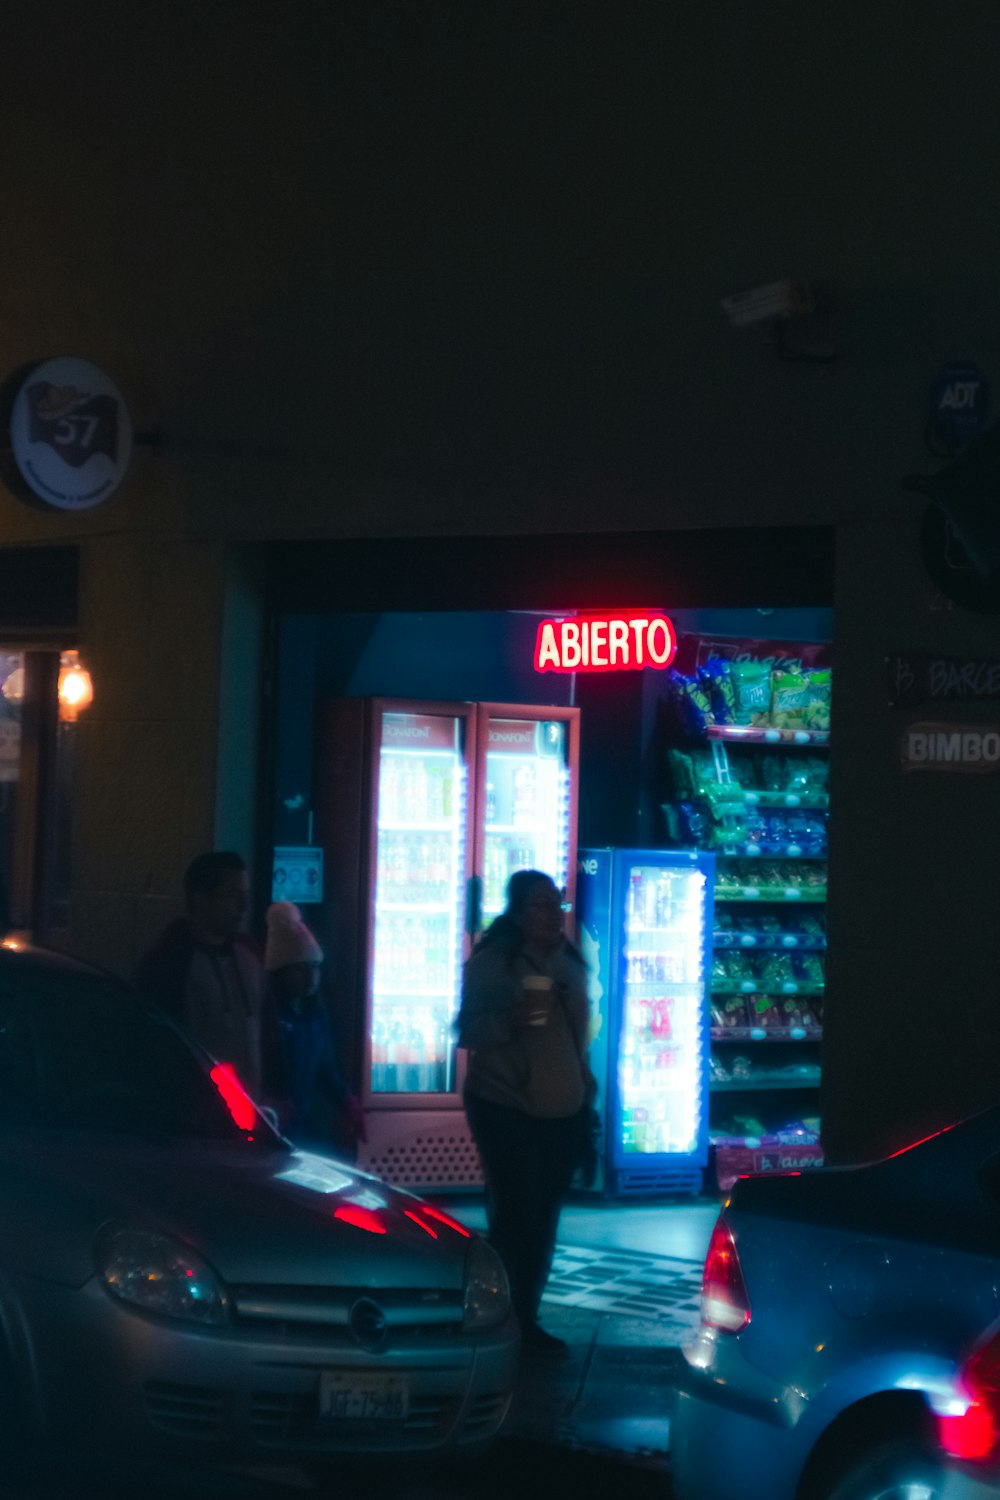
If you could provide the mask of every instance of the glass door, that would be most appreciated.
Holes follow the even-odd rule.
[[[374,883],[369,972],[369,1088],[372,1095],[437,1095],[453,1092],[457,1086],[452,1021],[458,1005],[464,940],[465,893],[468,864],[468,711],[438,712],[424,705],[377,705],[375,719],[374,811],[371,837]]]
[[[577,780],[579,733],[578,709],[481,704],[478,837],[483,886],[480,925],[486,927],[503,908],[508,877],[519,869],[534,868],[549,874],[571,901],[575,884]]]

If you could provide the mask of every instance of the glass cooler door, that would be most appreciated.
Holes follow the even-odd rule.
[[[369,959],[369,1092],[387,1102],[389,1095],[451,1094],[457,1087],[452,1019],[457,1009],[463,953],[465,884],[468,864],[467,811],[467,760],[471,711],[435,712],[420,704],[418,712],[381,706],[375,721],[376,751],[373,844],[374,892]]]
[[[672,863],[669,853],[619,851],[616,886],[619,923],[616,1061],[613,1077],[617,1100],[614,1158],[619,1166],[635,1166],[660,1156],[685,1156],[703,1163],[707,1158],[707,1052],[706,992],[710,886],[705,856],[680,855],[681,864]]]

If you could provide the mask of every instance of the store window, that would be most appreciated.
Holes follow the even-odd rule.
[[[69,835],[77,725],[60,717],[58,691],[60,654],[58,650],[18,648],[0,643],[0,924],[6,932],[29,935],[36,941],[57,945],[68,926],[69,898]]]

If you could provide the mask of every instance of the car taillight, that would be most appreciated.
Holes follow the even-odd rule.
[[[724,1332],[738,1332],[750,1322],[751,1316],[750,1304],[733,1234],[723,1217],[719,1217],[713,1230],[705,1261],[701,1299],[701,1318],[703,1326],[717,1329]]]
[[[962,1370],[961,1383],[970,1399],[964,1413],[952,1415],[941,1414],[937,1418],[940,1444],[947,1453],[957,1458],[982,1460],[994,1457],[1000,1444],[1000,1333],[974,1351]]]

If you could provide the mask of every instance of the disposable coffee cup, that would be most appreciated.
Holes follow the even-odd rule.
[[[548,1024],[552,985],[551,977],[543,975],[527,975],[524,980],[525,999],[529,1004],[528,1021],[529,1026],[544,1026]]]

